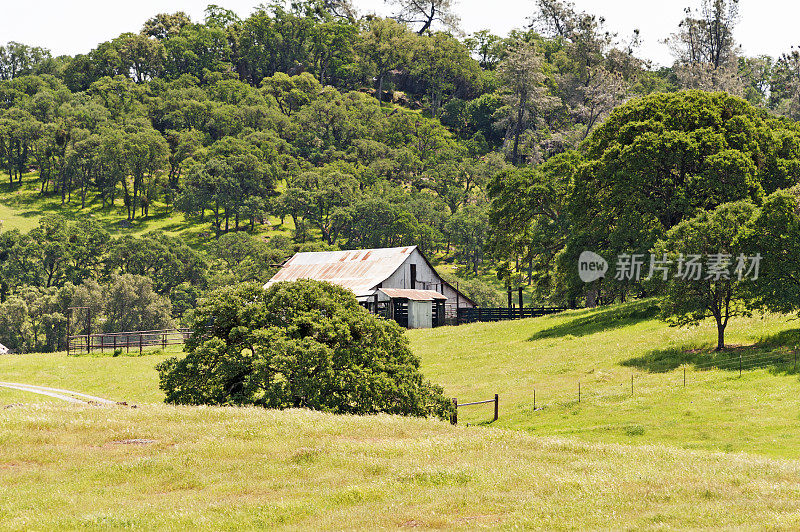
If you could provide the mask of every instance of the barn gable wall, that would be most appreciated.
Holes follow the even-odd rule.
[[[431,267],[418,249],[415,249],[397,270],[387,279],[381,285],[382,288],[389,288],[434,290],[439,292],[448,297],[446,305],[456,305],[457,299],[455,290],[445,283],[436,270]],[[416,264],[416,277],[417,283],[415,287],[411,287],[411,264]],[[473,305],[461,297],[458,299],[460,307],[472,307]]]

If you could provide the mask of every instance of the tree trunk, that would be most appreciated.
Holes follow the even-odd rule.
[[[599,290],[595,287],[594,287],[587,290],[586,295],[586,308],[594,308],[597,306]]]
[[[436,9],[434,4],[431,5],[431,10],[430,14],[426,13],[425,12],[426,20],[422,28],[417,31],[418,35],[422,35],[431,27],[432,23],[436,16]]]
[[[726,325],[721,319],[717,319],[718,341],[716,351],[720,351],[724,350],[725,346],[725,331]]]
[[[514,130],[514,140],[512,154],[512,165],[518,165],[519,140],[521,132],[521,124],[523,113],[522,107],[520,107],[518,114],[517,121]]]

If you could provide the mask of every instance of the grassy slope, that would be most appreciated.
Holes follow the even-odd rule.
[[[179,353],[175,351],[166,354],[154,353],[141,356],[77,356],[67,357],[65,353],[35,354],[0,356],[0,381],[14,382],[68,389],[119,401],[125,401],[135,403],[155,403],[163,401],[164,395],[158,388],[158,375],[154,368],[157,363]],[[23,397],[26,402],[58,402],[58,400],[24,392],[17,392],[0,388],[0,404],[6,404],[14,401],[5,399],[7,395],[13,394],[18,398]]]
[[[792,364],[748,371],[739,380],[738,372],[690,370],[685,390],[678,364],[710,356],[700,348],[714,336],[709,325],[689,330],[671,329],[648,317],[649,301],[595,311],[578,311],[541,319],[411,332],[412,346],[422,356],[425,373],[464,401],[501,394],[501,418],[494,428],[466,427],[490,418],[489,406],[462,410],[459,428],[440,422],[387,417],[340,417],[301,411],[275,412],[256,409],[178,408],[161,405],[154,366],[168,355],[67,357],[63,354],[0,356],[0,379],[63,387],[140,404],[138,409],[76,407],[22,392],[0,391],[0,404],[28,403],[0,409],[0,528],[287,528],[464,527],[525,525],[544,528],[753,527],[800,527],[800,476],[798,414],[797,380]],[[793,321],[772,315],[768,320],[742,318],[731,325],[732,344],[762,343],[761,347],[740,348],[749,354],[783,352],[790,361],[792,354],[772,344],[797,341]],[[155,440],[153,444],[131,445],[113,442],[136,438]],[[573,387],[579,377],[583,384],[583,400],[578,406]],[[637,375],[635,396],[629,394],[631,371]],[[537,391],[539,410],[532,411],[532,387]],[[749,451],[745,453],[717,453],[713,450]]]
[[[800,388],[793,364],[793,351],[773,344],[798,344],[797,323],[782,316],[734,320],[729,327],[728,343],[744,345],[725,356],[733,359],[733,370],[698,371],[694,366],[713,356],[707,344],[716,336],[711,322],[692,329],[673,329],[649,317],[648,301],[596,311],[575,311],[547,318],[409,332],[416,352],[422,357],[425,376],[445,385],[447,393],[464,402],[491,398],[497,392],[501,398],[500,427],[530,430],[534,434],[571,436],[591,441],[631,443],[666,443],[684,448],[752,452],[775,456],[800,457]],[[737,359],[741,351],[746,362],[781,353],[786,363],[746,370],[739,379]],[[490,405],[460,409],[460,419],[465,422],[485,422],[491,416]],[[684,389],[682,362],[688,362],[687,385]],[[581,385],[582,402],[577,404],[579,380]],[[532,409],[535,388],[537,411]],[[635,379],[633,396],[631,392],[631,375]]]
[[[136,409],[44,405],[0,409],[0,528],[15,529],[221,529],[326,529],[410,526],[478,528],[516,525],[539,528],[772,527],[800,527],[800,462],[751,456],[679,451],[668,447],[581,443],[492,429],[454,428],[445,423],[387,417],[343,417],[300,411],[276,412],[253,409],[179,408],[155,405]],[[148,445],[115,443],[134,438],[156,440]]]
[[[196,220],[186,219],[182,214],[159,202],[155,202],[150,211],[151,215],[143,219],[138,215],[133,222],[127,224],[127,214],[122,202],[121,189],[114,208],[107,207],[103,210],[100,200],[92,193],[88,195],[86,207],[81,210],[79,196],[73,196],[72,203],[62,206],[60,196],[42,197],[39,192],[38,177],[33,174],[24,176],[22,186],[15,185],[11,188],[7,181],[7,175],[0,173],[0,229],[5,230],[18,229],[24,233],[35,227],[43,214],[59,214],[68,219],[75,220],[86,217],[93,218],[114,236],[126,234],[140,235],[150,231],[159,230],[171,235],[181,237],[194,247],[201,248],[213,241],[213,232],[208,221],[200,225]],[[260,228],[265,235],[280,233],[286,234],[292,227],[289,219],[285,227],[266,227]],[[271,219],[274,224],[280,223],[277,219]]]
[[[436,265],[436,269],[440,274],[451,275],[468,280],[476,279],[497,291],[503,307],[507,305],[507,289],[505,282],[497,278],[497,272],[489,268],[479,270],[479,274],[476,275],[462,266],[454,263],[441,263]],[[542,306],[543,302],[537,298],[531,287],[523,287],[523,304],[525,307],[538,306]],[[512,304],[518,307],[518,293],[516,289],[512,292]]]
[[[42,197],[39,192],[38,177],[33,174],[24,177],[22,186],[15,185],[11,188],[6,181],[0,180],[0,219],[3,220],[3,230],[18,229],[24,232],[36,226],[40,217],[45,214],[60,214],[72,220],[87,217],[94,218],[113,234],[140,234],[149,231],[159,229],[174,235],[195,236],[202,230],[192,231],[192,224],[186,221],[182,214],[170,212],[162,205],[157,203],[151,210],[151,216],[144,220],[138,219],[129,227],[125,227],[126,214],[119,197],[115,209],[102,209],[100,202],[93,193],[88,196],[86,207],[81,210],[79,196],[72,197],[72,203],[62,206],[60,196]]]
[[[715,336],[711,323],[692,329],[674,329],[648,316],[649,301],[595,311],[576,311],[546,318],[410,332],[413,348],[422,358],[425,376],[444,386],[448,395],[457,397],[463,402],[490,398],[497,392],[501,398],[499,427],[521,429],[540,435],[577,437],[589,441],[625,443],[665,443],[683,448],[722,451],[740,451],[792,458],[800,458],[800,399],[792,352],[773,343],[798,343],[796,322],[784,317],[738,319],[730,325],[729,341],[733,344],[764,344],[759,347],[742,347],[725,356],[735,358],[782,354],[787,364],[745,370],[741,379],[736,369],[699,371],[693,365],[713,355],[702,349]],[[139,403],[156,403],[162,401],[154,366],[168,355],[67,357],[63,353],[0,357],[0,380],[67,388],[113,399]],[[491,418],[491,405],[464,408],[459,412],[462,423],[483,423]],[[43,396],[0,390],[0,404],[55,401]],[[683,388],[682,362],[688,362],[687,387]],[[577,381],[581,382],[581,403],[577,403]],[[537,390],[537,410],[533,411],[533,390]],[[630,389],[632,374],[635,379],[633,396]]]

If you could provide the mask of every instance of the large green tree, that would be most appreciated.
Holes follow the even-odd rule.
[[[391,70],[407,66],[411,58],[411,51],[409,43],[410,36],[406,27],[390,19],[382,19],[376,18],[371,21],[366,29],[361,35],[357,47],[358,54],[374,74],[376,81],[377,98],[382,104],[384,83]]]
[[[748,286],[757,283],[761,259],[752,257],[742,237],[746,226],[757,211],[755,206],[747,202],[736,202],[722,205],[711,212],[703,211],[696,216],[680,223],[668,231],[664,239],[656,244],[653,255],[659,259],[658,268],[675,268],[656,272],[652,280],[665,283],[665,296],[661,304],[662,314],[671,324],[680,326],[696,324],[708,317],[714,318],[717,329],[717,351],[725,349],[725,331],[732,317],[749,314],[751,306],[748,295]]]
[[[746,228],[744,242],[750,253],[759,253],[762,257],[763,266],[757,282],[748,286],[753,306],[774,312],[790,313],[800,309],[800,229],[800,186],[787,190],[780,190],[767,197],[758,214]]]
[[[419,361],[412,353],[402,330],[398,325],[370,314],[359,305],[352,293],[343,288],[319,281],[305,280],[292,283],[278,283],[266,290],[256,284],[245,284],[216,291],[200,302],[185,359],[173,358],[159,365],[160,378],[167,402],[187,404],[253,404],[273,408],[301,407],[338,413],[365,414],[382,412],[418,416],[435,415],[446,418],[450,407],[440,388],[425,381],[419,371]]]
[[[585,161],[576,173],[569,201],[569,212],[573,226],[567,247],[559,258],[559,267],[565,274],[562,280],[576,289],[580,287],[575,267],[579,253],[588,249],[610,258],[623,253],[648,253],[654,243],[672,227],[704,210],[711,210],[724,203],[746,199],[760,204],[765,194],[796,184],[800,178],[800,127],[795,123],[772,115],[728,94],[685,91],[672,94],[657,94],[633,101],[615,110],[607,121],[592,133],[585,146]]]

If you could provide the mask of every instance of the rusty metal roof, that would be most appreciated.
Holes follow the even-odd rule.
[[[402,298],[417,301],[447,300],[447,296],[435,291],[429,290],[405,289],[400,289],[382,288],[378,290],[390,298]]]
[[[389,278],[415,250],[417,246],[341,251],[321,252],[306,252],[298,253],[288,260],[278,272],[264,287],[280,281],[294,281],[302,279],[311,279],[330,282],[350,289],[357,296],[364,296],[373,294],[377,285]]]

